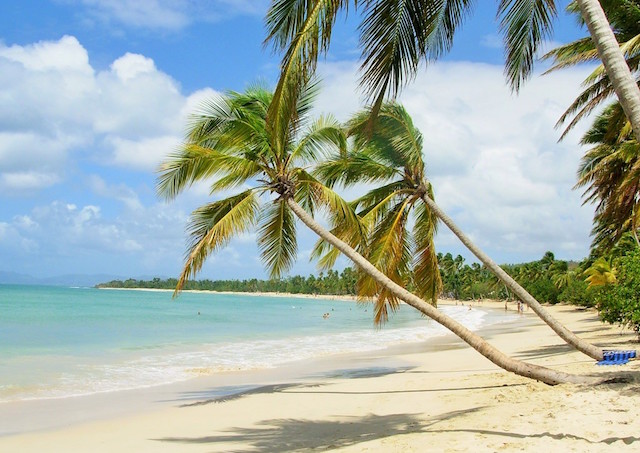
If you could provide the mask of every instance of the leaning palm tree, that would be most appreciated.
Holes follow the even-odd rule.
[[[357,225],[353,218],[353,211],[333,191],[316,180],[308,171],[308,167],[320,154],[345,146],[344,137],[334,120],[325,117],[310,124],[308,118],[312,89],[303,90],[300,98],[289,103],[288,108],[279,112],[281,129],[269,127],[266,118],[273,95],[263,89],[255,88],[243,93],[232,93],[206,104],[193,120],[189,128],[186,140],[180,151],[162,165],[158,179],[158,193],[169,200],[197,181],[212,179],[212,193],[240,187],[247,187],[238,194],[207,204],[193,212],[188,229],[191,238],[184,267],[176,288],[176,294],[181,290],[186,280],[196,274],[208,256],[228,243],[232,237],[252,229],[258,223],[258,241],[264,261],[272,276],[278,276],[289,268],[296,256],[295,216],[327,242],[335,247],[392,294],[447,328],[502,369],[550,384],[565,382],[596,382],[595,378],[571,375],[513,359],[498,350],[476,334],[391,280],[351,247],[316,222],[310,212],[323,207],[346,223]]]
[[[381,181],[385,183],[352,202],[351,206],[357,211],[364,230],[368,232],[365,243],[355,244],[368,261],[394,281],[405,288],[410,287],[415,294],[435,305],[442,285],[433,238],[436,232],[437,220],[422,199],[423,194],[433,199],[433,192],[430,185],[425,185],[425,165],[420,153],[422,138],[415,128],[407,129],[399,117],[409,121],[406,111],[399,104],[384,104],[381,110],[375,130],[368,133],[369,111],[364,111],[356,115],[347,125],[348,135],[354,138],[353,146],[334,156],[319,167],[315,174],[329,186],[361,182],[376,183]],[[375,322],[384,322],[388,316],[388,309],[396,310],[399,301],[392,293],[382,288],[367,273],[361,273],[358,285],[358,296],[366,298],[377,297],[375,307]],[[326,242],[320,242],[313,254],[321,257],[320,264],[326,267],[331,266],[337,257],[337,249],[326,250]],[[346,231],[343,223],[333,229],[338,237],[347,233],[347,240],[357,237],[354,231]]]
[[[432,230],[436,217],[444,222],[456,235],[519,299],[524,302],[562,338],[577,349],[594,358],[600,360],[603,353],[601,349],[581,339],[550,315],[534,297],[530,294],[468,238],[439,207],[434,201],[431,184],[426,177],[424,170],[422,143],[422,136],[403,107],[397,104],[384,104],[372,129],[369,124],[370,109],[356,116],[350,123],[349,131],[358,146],[356,151],[333,159],[330,164],[322,166],[321,174],[329,185],[339,182],[349,185],[359,182],[385,183],[357,201],[357,205],[363,207],[361,214],[365,216],[392,211],[379,207],[395,202],[400,206],[420,200],[423,204],[418,205],[421,209],[418,221],[418,231],[422,228]],[[421,272],[417,279],[426,278]],[[553,259],[553,254],[549,255],[546,260]],[[380,217],[384,223],[388,220]],[[432,281],[427,280],[428,287]],[[388,251],[384,257],[390,256]],[[422,271],[422,266],[416,268]]]

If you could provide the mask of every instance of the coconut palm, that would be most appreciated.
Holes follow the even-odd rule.
[[[595,119],[591,128],[582,139],[582,145],[595,145],[586,152],[580,163],[577,182],[574,188],[585,188],[583,195],[584,203],[592,203],[596,205],[595,209],[592,247],[600,253],[606,253],[614,246],[626,232],[631,232],[638,245],[638,218],[640,214],[640,147],[634,139],[618,104],[613,104],[606,109]]]
[[[355,117],[350,123],[349,134],[354,136],[357,145],[351,154],[338,156],[322,167],[321,176],[330,185],[339,182],[349,185],[358,182],[385,183],[357,201],[357,207],[363,206],[361,214],[365,216],[374,216],[376,220],[387,221],[384,214],[395,206],[411,202],[413,207],[419,198],[425,205],[415,205],[421,209],[417,224],[425,222],[424,229],[433,229],[436,217],[444,222],[460,240],[520,299],[524,302],[562,338],[577,349],[596,359],[602,358],[602,350],[581,339],[552,317],[530,294],[468,238],[439,207],[433,199],[432,187],[424,172],[422,136],[403,107],[394,103],[382,105],[372,129],[369,124],[370,108]],[[553,255],[549,251],[545,259],[553,261]],[[395,263],[401,258],[394,256]],[[425,277],[420,274],[416,280]]]
[[[608,18],[616,38],[625,57],[626,62],[633,74],[637,75],[640,66],[640,0],[602,0],[601,4]],[[614,88],[604,67],[601,63],[587,78],[584,82],[585,88],[560,118],[557,127],[570,119],[563,133],[562,138],[583,118],[601,105],[614,94]],[[600,62],[599,56],[593,40],[588,36],[558,47],[546,54],[543,58],[553,60],[553,65],[546,73],[587,62]],[[581,18],[577,3],[573,2],[568,5],[567,10]]]
[[[272,94],[263,89],[253,88],[244,93],[232,93],[207,103],[192,121],[185,142],[180,151],[162,165],[158,179],[158,193],[169,200],[197,181],[212,179],[211,192],[216,193],[239,187],[245,188],[240,193],[206,204],[192,213],[189,228],[190,242],[183,271],[176,287],[176,294],[180,291],[186,280],[196,274],[207,257],[228,243],[233,236],[252,230],[258,222],[258,241],[264,261],[272,276],[278,276],[288,269],[296,256],[295,222],[294,216],[355,263],[358,268],[367,273],[383,288],[450,330],[494,363],[506,370],[551,384],[563,382],[594,382],[594,378],[571,375],[512,359],[454,320],[394,282],[348,245],[316,222],[309,212],[324,207],[344,222],[353,223],[352,210],[332,190],[321,184],[308,173],[307,167],[314,159],[329,149],[343,148],[344,144],[341,130],[330,117],[309,123],[308,118],[312,89],[303,90],[301,98],[289,104],[290,110],[279,111],[281,129],[269,128],[266,118]]]

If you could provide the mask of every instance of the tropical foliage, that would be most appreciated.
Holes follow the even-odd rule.
[[[601,319],[612,324],[617,324],[634,329],[640,338],[640,250],[636,248],[635,250],[619,259],[616,265],[617,271],[616,284],[611,284],[603,286],[597,290],[595,298]]]
[[[592,246],[597,254],[606,253],[619,242],[625,233],[630,232],[635,239],[636,244],[640,244],[637,234],[640,203],[640,147],[632,135],[625,117],[618,104],[610,106],[597,116],[591,128],[582,139],[584,145],[594,145],[585,154],[580,163],[576,188],[584,188],[583,198],[585,203],[595,204],[594,225],[592,232],[593,240]]]
[[[298,275],[275,279],[263,280],[259,279],[231,280],[188,280],[182,289],[191,290],[244,292],[252,293],[256,292],[265,293],[273,292],[299,294],[342,295],[356,295],[357,274],[352,268],[348,267],[339,272],[331,269],[326,273],[321,273],[317,276],[311,275],[306,277]],[[100,288],[145,288],[174,290],[179,281],[174,278],[164,279],[154,278],[150,280],[139,280],[135,279],[115,280],[96,285]]]

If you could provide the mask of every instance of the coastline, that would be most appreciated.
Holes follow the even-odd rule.
[[[44,431],[0,437],[0,451],[51,451],[51,446],[60,451],[293,451],[317,449],[347,451],[423,451],[427,444],[430,451],[538,451],[542,449],[557,451],[636,451],[640,443],[634,421],[640,416],[639,361],[634,361],[623,367],[597,367],[591,359],[570,349],[529,311],[524,313],[515,324],[497,324],[481,330],[481,334],[498,347],[516,358],[563,371],[585,374],[631,372],[636,380],[629,384],[610,384],[592,387],[565,384],[551,387],[504,372],[451,335],[419,344],[397,346],[361,357],[355,354],[298,364],[306,373],[307,379],[296,378],[292,369],[286,369],[242,390],[247,381],[235,383],[238,395],[217,400],[215,385],[207,378],[195,380],[180,388],[164,389],[163,395],[174,394],[147,409]],[[634,333],[600,323],[595,311],[561,305],[548,307],[555,317],[582,336],[606,347],[637,348]],[[475,304],[484,308],[504,311],[504,303],[485,301]],[[101,404],[116,404],[105,397]],[[507,309],[513,315],[514,305]]]
[[[358,296],[348,295],[333,295],[311,294],[276,292],[250,292],[228,291],[200,290],[183,290],[184,293],[207,294],[233,295],[244,296],[269,297],[303,298],[304,299],[318,299],[340,301],[359,301]],[[170,289],[150,288],[123,288],[101,287],[96,287],[96,289],[105,290],[143,291],[156,292],[173,292],[175,291]]]

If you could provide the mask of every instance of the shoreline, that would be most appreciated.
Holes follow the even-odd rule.
[[[293,298],[314,299],[333,300],[338,301],[342,300],[347,301],[359,301],[358,296],[348,295],[332,295],[310,294],[295,293],[275,292],[251,292],[229,291],[201,290],[183,290],[184,293],[205,294],[231,295],[265,297],[284,297]],[[95,289],[104,290],[133,291],[166,292],[175,292],[171,289],[153,288],[126,288],[104,287],[95,287]]]
[[[481,335],[513,357],[567,372],[587,374],[630,372],[633,378],[630,384],[610,384],[593,387],[565,384],[552,387],[503,372],[451,334],[417,344],[392,346],[388,350],[323,359],[297,364],[308,379],[297,379],[292,368],[280,370],[260,382],[259,373],[252,374],[253,384],[231,375],[231,382],[238,391],[234,397],[217,398],[215,384],[205,376],[182,386],[150,393],[153,405],[146,409],[84,422],[78,421],[56,429],[0,437],[0,451],[50,451],[52,444],[61,451],[240,451],[283,451],[321,449],[325,450],[390,452],[421,451],[427,443],[432,451],[568,451],[635,451],[640,445],[634,422],[640,415],[640,362],[634,361],[623,367],[596,367],[591,359],[570,349],[529,310],[514,323],[499,323],[480,330]],[[562,305],[548,307],[554,316],[577,333],[601,346],[636,350],[635,333],[600,323],[595,311]],[[484,308],[504,311],[504,303],[484,302],[476,304]],[[118,405],[117,401],[105,397],[99,404]],[[32,416],[44,416],[34,406]],[[516,309],[508,306],[511,316]],[[91,404],[82,410],[92,411]]]

